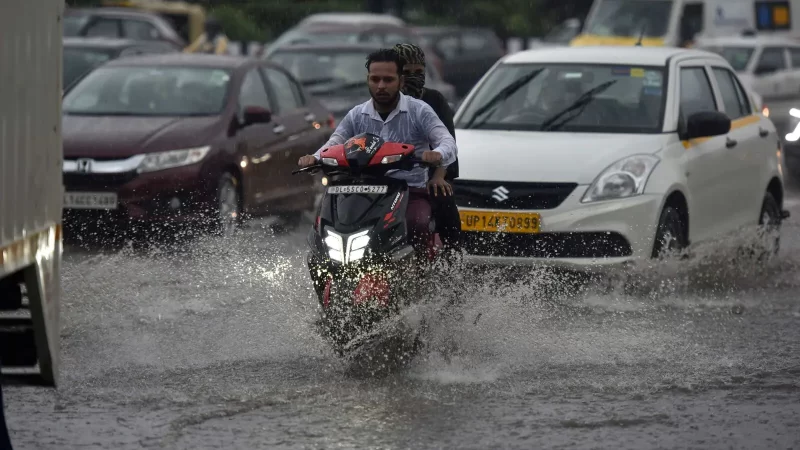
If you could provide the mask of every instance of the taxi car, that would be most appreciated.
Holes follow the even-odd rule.
[[[455,195],[461,218],[463,243],[468,261],[507,264],[539,262],[585,268],[591,265],[611,265],[658,257],[745,227],[779,229],[784,213],[783,157],[775,127],[753,104],[753,98],[724,58],[708,51],[674,48],[612,47],[574,47],[530,50],[506,56],[486,74],[457,111],[455,118],[461,176],[455,180]],[[763,244],[775,252],[780,235],[774,232]]]

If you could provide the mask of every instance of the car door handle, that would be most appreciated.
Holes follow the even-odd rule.
[[[763,138],[767,137],[769,135],[769,131],[765,129],[760,127],[759,130],[759,136]]]
[[[726,146],[727,148],[731,148],[735,147],[738,143],[736,140],[729,138],[727,138],[726,142]]]
[[[280,134],[284,132],[286,128],[284,125],[277,125],[273,128],[273,132],[277,134]]]
[[[316,118],[315,114],[311,113],[308,113],[304,118],[307,122],[311,122],[315,120]]]

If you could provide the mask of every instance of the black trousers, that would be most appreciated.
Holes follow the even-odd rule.
[[[459,212],[453,195],[445,196],[440,193],[437,195],[430,195],[429,198],[431,203],[432,215],[436,224],[436,230],[439,234],[445,248],[449,250],[460,250],[460,234],[461,226]]]

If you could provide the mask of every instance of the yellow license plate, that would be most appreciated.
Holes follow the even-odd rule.
[[[509,212],[487,211],[460,211],[461,227],[462,231],[493,232],[522,233],[529,234],[539,233],[541,224],[540,214],[536,213],[523,213]]]

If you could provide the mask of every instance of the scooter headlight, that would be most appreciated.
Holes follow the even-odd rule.
[[[364,256],[368,245],[370,241],[369,230],[364,230],[348,236],[344,236],[329,229],[327,229],[324,241],[328,249],[329,257],[333,260],[344,264],[362,259]]]

